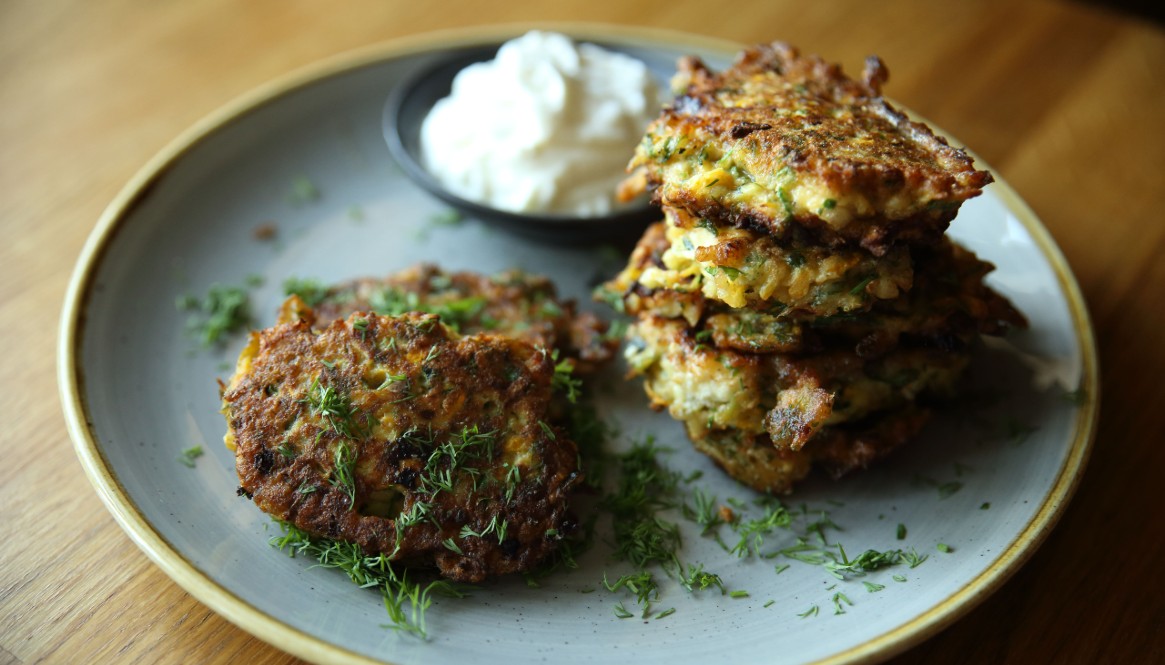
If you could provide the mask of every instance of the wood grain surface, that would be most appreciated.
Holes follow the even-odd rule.
[[[579,20],[670,28],[744,42],[784,39],[857,70],[865,54],[879,53],[893,71],[887,92],[970,145],[1027,200],[1060,244],[1086,295],[1100,345],[1104,401],[1095,451],[1075,498],[1044,546],[1000,591],[943,632],[897,657],[896,663],[1165,663],[1164,520],[1157,511],[1165,461],[1165,260],[1165,216],[1155,203],[1165,190],[1165,32],[1151,24],[1089,6],[1047,2],[740,2],[592,0],[578,4],[526,0],[453,2],[246,0],[135,1],[131,0],[4,0],[0,5],[0,437],[0,528],[0,663],[288,663],[296,660],[236,628],[193,599],[148,561],[109,516],[81,470],[63,423],[56,387],[55,344],[63,293],[84,240],[115,193],[163,145],[202,116],[261,83],[318,59],[382,40],[443,28],[512,21]]]

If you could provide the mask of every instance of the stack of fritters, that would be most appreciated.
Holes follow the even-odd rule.
[[[588,369],[610,357],[615,345],[598,319],[574,314],[572,302],[556,300],[553,287],[546,279],[513,271],[490,277],[468,273],[446,273],[425,264],[382,280],[361,280],[291,296],[282,306],[276,326],[252,334],[229,385],[223,386],[223,408],[229,427],[225,442],[235,453],[241,491],[266,512],[312,534],[357,543],[369,557],[379,553],[408,564],[432,565],[452,580],[475,582],[492,575],[529,570],[552,554],[575,526],[568,501],[581,479],[577,449],[567,430],[566,400],[573,388],[570,369]]]
[[[682,59],[675,86],[683,92],[649,128],[632,161],[635,171],[626,193],[649,187],[666,218],[645,233],[625,270],[603,289],[618,308],[638,317],[629,334],[628,358],[633,373],[642,375],[652,403],[682,421],[694,443],[734,477],[761,491],[785,493],[816,464],[837,475],[868,464],[915,435],[927,419],[930,400],[949,395],[969,362],[969,348],[979,333],[998,334],[1026,323],[1021,315],[981,280],[993,268],[943,236],[961,203],[978,194],[992,176],[973,168],[971,158],[889,105],[879,94],[888,72],[877,58],[868,59],[862,82],[846,78],[838,67],[779,43],[745,50],[732,68],[716,75],[695,58]]]

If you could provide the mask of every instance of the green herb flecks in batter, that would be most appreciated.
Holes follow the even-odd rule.
[[[339,391],[330,385],[323,385],[317,377],[309,387],[308,396],[301,402],[306,402],[309,406],[311,413],[324,419],[331,430],[337,434],[348,439],[355,439],[365,434],[356,419],[357,409],[350,401],[350,397],[345,393]]]

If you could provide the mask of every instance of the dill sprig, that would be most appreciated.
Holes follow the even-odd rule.
[[[356,418],[357,408],[351,404],[350,397],[345,393],[338,391],[331,385],[323,385],[317,377],[309,387],[308,396],[302,401],[308,404],[313,415],[320,416],[326,421],[333,432],[348,439],[353,439],[363,435]]]
[[[190,312],[186,325],[187,332],[197,338],[205,348],[220,343],[226,335],[245,329],[251,322],[249,296],[244,288],[224,286],[215,284],[209,289],[206,296],[201,299],[189,295],[181,297],[176,301],[176,307],[181,311]]]
[[[283,289],[286,296],[297,295],[308,307],[314,307],[324,301],[328,296],[328,287],[318,280],[311,278],[302,278],[290,277],[283,282]]]
[[[576,404],[583,384],[581,380],[573,376],[574,362],[569,359],[559,360],[559,349],[553,349],[550,353],[550,357],[555,363],[552,381],[552,389],[562,392],[571,404]]]
[[[636,595],[637,602],[643,609],[643,617],[646,618],[650,611],[651,603],[659,599],[658,585],[650,571],[642,570],[636,573],[624,575],[611,583],[604,572],[603,585],[609,591],[614,592],[624,588]]]
[[[178,459],[178,461],[189,468],[195,468],[196,464],[195,460],[203,455],[204,451],[200,445],[196,445],[191,447],[184,449]]]
[[[353,583],[363,588],[376,588],[380,590],[393,629],[428,638],[425,614],[437,595],[456,598],[465,597],[472,587],[452,583],[445,580],[420,581],[406,569],[398,571],[385,555],[365,556],[359,545],[311,535],[289,523],[277,521],[283,534],[270,539],[270,544],[292,557],[301,555],[316,559],[318,567],[342,570]]]
[[[333,468],[330,482],[334,486],[340,487],[349,500],[349,511],[354,510],[356,502],[355,466],[356,462],[356,455],[347,441],[342,440],[337,443],[333,453]]]
[[[437,315],[445,325],[456,331],[477,319],[484,309],[487,302],[484,297],[474,296],[464,298],[443,300],[435,302],[424,300],[415,292],[407,292],[391,287],[375,291],[370,298],[369,305],[374,312],[388,316],[398,316],[411,312],[431,313]]]

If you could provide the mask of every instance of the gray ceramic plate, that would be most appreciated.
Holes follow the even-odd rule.
[[[388,631],[378,593],[353,587],[342,575],[281,555],[266,544],[275,531],[251,503],[237,497],[232,455],[220,444],[223,429],[215,379],[226,375],[242,340],[208,352],[185,336],[176,297],[261,276],[251,295],[258,323],[270,323],[289,275],[330,280],[388,273],[424,259],[452,268],[491,271],[514,266],[551,275],[564,293],[585,301],[593,280],[617,270],[620,256],[600,249],[547,248],[468,221],[455,225],[437,224],[444,207],[404,179],[391,162],[381,135],[381,111],[388,90],[445,48],[489,42],[521,30],[415,38],[343,57],[265,87],[203,122],[168,147],[127,186],[101,218],[78,263],[65,305],[59,363],[62,400],[79,456],[102,500],[138,545],[186,590],[236,624],[281,648],[314,661],[601,663],[632,659],[639,663],[713,662],[729,651],[736,662],[877,661],[927,637],[980,601],[1016,570],[1049,531],[1079,479],[1089,448],[1097,406],[1097,371],[1093,339],[1080,293],[1053,241],[1027,208],[1002,181],[965,206],[951,233],[1000,267],[990,280],[1031,318],[1031,330],[1013,338],[1014,348],[987,348],[977,358],[972,390],[1005,396],[992,407],[971,400],[946,413],[897,459],[841,482],[811,481],[790,502],[829,510],[849,553],[911,546],[930,558],[918,568],[897,567],[843,583],[800,561],[778,575],[773,560],[735,559],[685,521],[687,559],[702,562],[748,598],[689,593],[666,581],[658,609],[677,609],[666,618],[619,620],[612,606],[629,598],[599,589],[604,571],[621,573],[602,543],[581,559],[581,569],[549,579],[537,590],[516,579],[488,585],[466,600],[438,602],[429,612],[430,641]],[[676,450],[666,462],[681,473],[705,472],[693,486],[725,499],[754,499],[689,448],[677,423],[649,410],[638,386],[614,380],[599,408],[623,427],[616,447],[649,433]],[[666,73],[678,55],[697,52],[722,67],[735,47],[684,35],[574,26],[576,36],[624,47]],[[191,469],[176,460],[192,444],[207,451]],[[839,591],[853,602],[836,615],[834,600]],[[273,240],[255,237],[264,225],[278,230]],[[905,541],[895,538],[899,522],[909,529]],[[864,580],[886,588],[868,593]]]

